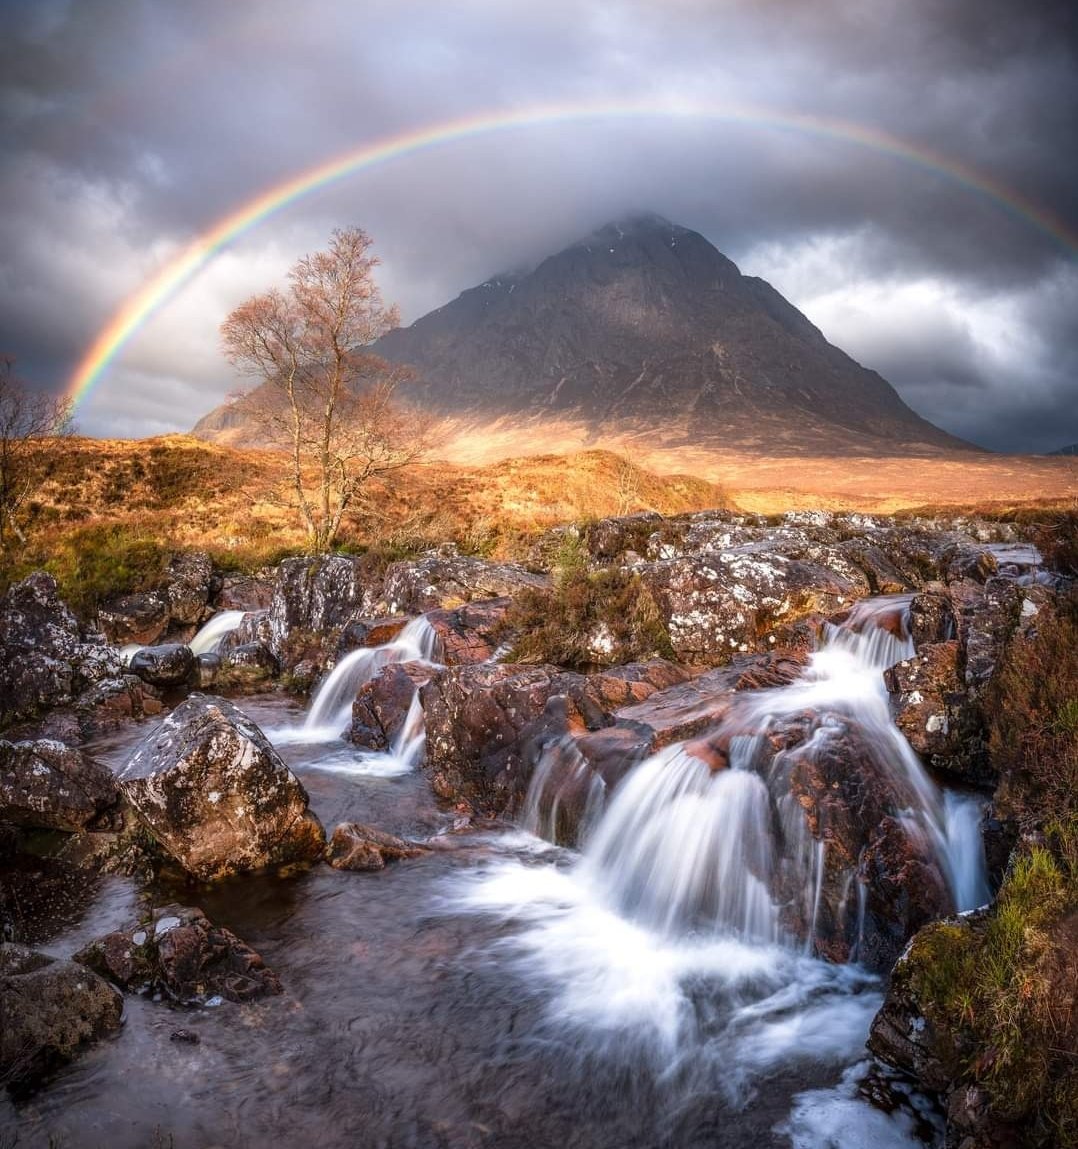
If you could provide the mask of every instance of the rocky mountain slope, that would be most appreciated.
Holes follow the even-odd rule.
[[[649,214],[610,224],[544,261],[527,274],[495,276],[409,326],[389,332],[373,348],[389,360],[414,365],[419,377],[410,392],[416,402],[475,429],[506,419],[529,427],[528,435],[561,433],[594,444],[621,437],[652,448],[687,445],[830,453],[888,454],[970,448],[913,413],[886,381],[827,342],[822,333],[764,280],[744,275],[702,235]],[[215,410],[197,424],[194,434],[219,441],[249,442],[252,433],[242,401]],[[542,449],[555,447],[547,436]]]

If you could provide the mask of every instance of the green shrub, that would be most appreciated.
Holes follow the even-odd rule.
[[[1078,1146],[1078,1080],[1073,1062],[1074,1018],[1073,942],[1078,911],[1078,820],[1072,818],[1049,825],[1042,844],[1032,846],[1015,859],[995,906],[982,922],[941,922],[927,928],[917,937],[907,961],[895,975],[906,977],[936,1033],[941,1054],[954,1056],[953,1068],[963,1082],[975,1082],[988,1092],[995,1119],[1021,1125],[1029,1145]]]
[[[578,668],[622,663],[655,657],[673,658],[672,643],[654,599],[637,574],[616,567],[590,572],[582,560],[583,545],[578,537],[567,536],[559,555],[555,585],[551,591],[529,591],[519,595],[504,624],[504,632],[516,635],[509,659],[520,662],[547,663]]]

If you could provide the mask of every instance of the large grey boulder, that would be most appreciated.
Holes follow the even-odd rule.
[[[77,963],[54,958],[21,945],[0,943],[0,1080],[14,1087],[32,1086],[41,1075],[75,1058],[87,1045],[120,1026],[123,1012],[122,996],[102,978]]]
[[[223,698],[193,693],[142,741],[121,773],[121,787],[140,818],[163,849],[193,876],[206,880],[277,865],[309,862],[321,857],[325,846],[324,828],[308,808],[308,794],[252,720]]]
[[[0,822],[25,827],[77,832],[85,828],[118,802],[120,795],[116,780],[109,770],[77,750],[51,739],[15,743],[0,740]]]
[[[41,713],[49,708],[69,702],[75,688],[72,662],[82,646],[77,620],[58,596],[56,580],[49,575],[37,572],[10,587],[0,604],[0,726]]]
[[[370,597],[366,595],[365,565],[361,559],[350,556],[329,555],[288,559],[280,564],[269,613],[269,644],[275,656],[286,666],[334,649],[341,630],[351,618],[370,612]],[[239,641],[251,641],[245,637]]]

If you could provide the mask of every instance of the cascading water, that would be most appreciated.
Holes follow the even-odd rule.
[[[296,740],[313,742],[330,741],[339,737],[350,723],[352,705],[360,688],[384,667],[394,663],[417,662],[433,664],[438,644],[438,636],[425,617],[420,616],[407,624],[395,639],[379,647],[354,650],[342,659],[317,690],[303,725]]]
[[[842,868],[840,850],[832,854],[823,822],[812,827],[791,779],[821,755],[839,757],[850,730],[889,802],[891,819],[945,879],[957,909],[969,908],[987,899],[976,800],[940,793],[891,719],[882,670],[914,653],[908,626],[909,595],[859,603],[840,625],[830,627],[798,680],[786,687],[735,694],[718,729],[688,743],[671,746],[629,769],[581,840],[583,851],[569,866],[537,862],[534,850],[464,879],[453,901],[520,926],[502,945],[515,954],[522,976],[549,983],[551,1034],[571,1031],[580,1048],[609,1057],[632,1056],[689,1090],[722,1088],[733,1102],[747,1098],[757,1075],[802,1057],[847,1066],[861,1055],[869,1022],[880,1002],[876,980],[859,966],[827,963],[812,956],[820,920],[847,937],[851,958],[859,956],[868,914],[869,892],[857,863]],[[541,756],[524,808],[524,828],[554,840],[565,839],[558,809],[571,800],[576,809],[594,776],[580,754],[564,743]]]
[[[214,652],[218,648],[225,635],[236,629],[244,617],[245,611],[233,610],[220,612],[212,617],[198,632],[188,645],[195,655]]]

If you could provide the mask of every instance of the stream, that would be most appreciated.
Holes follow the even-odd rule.
[[[881,980],[855,963],[839,965],[816,958],[811,940],[786,936],[766,884],[776,866],[800,866],[805,899],[817,898],[823,846],[778,833],[767,813],[767,783],[751,768],[759,741],[734,731],[724,769],[712,769],[679,743],[634,766],[610,795],[594,785],[575,849],[541,838],[553,799],[540,768],[518,826],[459,832],[416,766],[423,744],[414,714],[389,754],[363,752],[338,737],[337,719],[345,714],[339,682],[307,712],[278,694],[237,700],[300,777],[327,831],[341,821],[360,821],[437,848],[375,874],[339,872],[322,865],[296,877],[246,876],[208,887],[161,878],[151,891],[153,903],[191,903],[249,943],[281,978],[285,994],[250,1004],[187,1009],[126,995],[126,1024],[18,1108],[0,1101],[0,1129],[13,1128],[19,1148],[60,1145],[133,1149],[161,1143],[183,1149],[267,1144],[432,1149],[639,1149],[793,1145],[801,1149],[909,1149],[939,1125],[917,1097],[888,1116],[857,1097],[867,1030],[882,999]],[[822,730],[854,713],[909,795],[902,817],[934,847],[959,909],[987,899],[973,799],[940,794],[890,720],[880,671],[913,647],[879,627],[868,605],[833,633],[794,685],[744,694],[733,728],[814,707]],[[24,940],[62,957],[137,916],[139,886],[112,876],[27,920]],[[117,772],[152,723],[142,723],[90,748]],[[432,659],[424,634],[412,629],[392,652]],[[197,1044],[172,1038],[181,1029],[197,1035]]]

